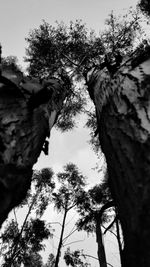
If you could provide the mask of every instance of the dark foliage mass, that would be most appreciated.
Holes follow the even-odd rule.
[[[64,259],[67,266],[78,267],[85,267],[92,266],[86,262],[86,258],[83,253],[84,252],[79,250],[71,251],[70,248],[67,248],[66,253],[65,251]]]
[[[149,0],[141,0],[139,4],[139,6],[142,12],[149,17],[150,15],[150,4]]]
[[[95,186],[87,191],[82,191],[82,192],[79,197],[78,201],[78,205],[79,219],[76,224],[79,231],[80,230],[84,230],[89,233],[91,232],[95,232],[96,226],[97,215],[99,214],[99,218],[102,224],[103,223],[104,223],[110,220],[111,220],[111,215],[110,218],[108,214],[108,217],[106,212],[105,214],[105,207],[103,210],[103,207],[107,206],[108,203],[110,203],[110,207],[114,206],[111,196],[106,178],[105,177],[105,181],[103,183],[95,185]]]
[[[26,39],[28,46],[26,50],[26,57],[25,59],[29,64],[28,70],[30,75],[41,79],[50,77],[54,77],[62,79],[70,89],[61,113],[58,118],[56,127],[64,131],[74,128],[75,122],[75,116],[85,111],[87,97],[85,87],[88,77],[87,72],[93,68],[97,68],[106,67],[110,70],[114,62],[116,66],[120,64],[124,56],[132,53],[133,47],[139,43],[142,39],[142,29],[140,25],[140,12],[130,9],[127,15],[122,16],[115,16],[112,11],[105,23],[105,30],[98,35],[92,30],[89,31],[86,26],[81,20],[71,21],[67,27],[63,22],[59,23],[57,21],[56,26],[49,25],[45,20],[38,28],[31,31]],[[86,124],[91,127],[95,132],[95,123],[94,128],[90,121]],[[92,144],[98,143],[93,138],[93,133],[92,138]],[[93,116],[90,111],[89,121]]]
[[[45,168],[40,171],[34,171],[32,179],[33,181],[32,188],[29,190],[25,200],[20,204],[20,208],[24,208],[27,212],[23,221],[23,223],[20,223],[17,217],[16,211],[14,208],[14,219],[9,220],[1,234],[1,244],[2,242],[1,251],[1,258],[3,263],[2,266],[5,267],[16,266],[18,267],[22,265],[26,266],[37,266],[42,267],[43,265],[42,259],[39,253],[41,251],[44,249],[43,240],[47,239],[52,237],[52,230],[41,217],[49,204],[51,203],[52,199],[52,195],[51,195],[55,185],[53,181],[53,177],[54,173],[50,168]]]

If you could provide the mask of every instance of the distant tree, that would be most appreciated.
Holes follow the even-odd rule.
[[[66,218],[69,211],[74,208],[77,207],[78,199],[82,190],[85,185],[85,178],[79,171],[77,167],[77,166],[72,163],[70,163],[65,166],[64,167],[64,172],[57,173],[57,177],[60,184],[60,186],[57,191],[53,193],[53,199],[54,205],[57,211],[59,212],[63,212],[63,219],[60,236],[55,261],[55,267],[58,267],[62,247],[63,243],[63,237],[65,228]]]
[[[47,239],[52,236],[50,229],[46,224],[41,218],[45,210],[52,199],[52,192],[54,188],[53,175],[53,170],[44,168],[40,171],[34,171],[32,179],[33,183],[32,188],[28,192],[26,199],[21,203],[20,207],[24,207],[28,208],[27,214],[21,226],[17,218],[16,212],[14,209],[14,214],[15,218],[8,222],[4,228],[4,230],[1,235],[2,247],[2,253],[1,255],[4,261],[3,267],[21,266],[22,262],[26,266],[42,266],[41,259],[39,252],[44,248],[42,243],[44,239]]]
[[[108,217],[110,216],[105,211],[110,208],[114,207],[114,203],[111,197],[108,187],[107,183],[105,181],[105,183],[98,185],[95,186],[87,191],[83,191],[78,205],[79,219],[76,224],[79,231],[80,230],[84,230],[88,233],[93,232],[95,232],[96,236],[96,240],[98,248],[98,253],[97,251],[99,261],[99,265],[102,267],[107,267],[106,257],[105,252],[104,244],[103,243],[102,232],[101,228],[103,224],[112,218],[112,216]]]
[[[67,267],[68,266],[72,265],[70,266],[75,267],[87,267],[92,265],[90,264],[86,262],[85,263],[86,257],[83,253],[83,251],[78,250],[72,251],[74,252],[70,251],[70,250],[69,246],[65,252],[64,257]],[[81,259],[82,257],[84,260],[84,261]]]

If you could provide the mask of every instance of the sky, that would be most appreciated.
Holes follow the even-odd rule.
[[[41,24],[43,19],[54,26],[56,20],[59,22],[64,21],[67,25],[71,20],[82,19],[87,24],[88,29],[94,29],[97,33],[104,28],[104,22],[108,15],[112,10],[119,14],[131,6],[135,6],[138,1],[136,0],[79,0],[0,0],[0,41],[2,45],[2,56],[8,56],[10,55],[17,56],[21,65],[24,66],[23,59],[25,55],[25,48],[27,45],[25,39],[28,35],[29,31],[37,27]],[[80,117],[78,128],[77,128],[72,132],[62,134],[54,129],[52,130],[51,135],[49,149],[49,156],[47,157],[42,153],[37,163],[34,168],[52,167],[56,173],[61,170],[63,165],[69,162],[73,162],[77,165],[84,175],[88,177],[88,184],[93,185],[100,182],[100,177],[97,171],[93,170],[98,160],[88,143],[89,137],[89,133],[87,129],[83,127],[85,122],[83,117]],[[117,254],[117,246],[112,237],[108,236],[106,242],[108,249],[108,257],[114,267],[120,267]],[[85,238],[85,244],[81,243],[78,247],[86,247],[87,254],[92,251],[96,255],[96,243],[94,237]],[[93,262],[93,267],[98,267],[97,263]],[[54,246],[50,243],[50,247],[54,248]],[[49,212],[45,216],[49,217]],[[104,163],[102,160],[100,164]],[[61,267],[65,267],[62,264]]]

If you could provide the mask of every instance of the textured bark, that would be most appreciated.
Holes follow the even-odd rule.
[[[106,158],[109,174],[109,181],[114,200],[118,208],[119,216],[122,226],[124,238],[123,267],[149,267],[150,265],[150,49],[148,48],[141,55],[136,54],[129,60],[120,67],[113,77],[109,74],[107,70],[94,71],[89,78],[89,92],[95,104],[96,108],[98,123],[100,142],[101,146]]]
[[[45,141],[46,137],[49,137],[50,131],[56,121],[58,114],[62,107],[63,101],[65,97],[65,91],[63,82],[59,81],[56,79],[49,79],[41,84],[36,80],[32,80],[28,78],[24,78],[12,71],[11,73],[8,72],[4,73],[5,77],[0,75],[0,225],[5,219],[9,211],[15,206],[20,203],[25,196],[27,191],[30,186],[33,165],[35,164],[41,152],[41,150],[45,148]],[[36,92],[31,95],[31,91]]]

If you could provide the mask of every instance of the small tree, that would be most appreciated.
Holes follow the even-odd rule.
[[[53,194],[53,200],[55,207],[56,208],[58,212],[64,212],[59,242],[55,261],[55,267],[58,267],[61,251],[61,250],[63,243],[63,237],[65,228],[66,218],[69,211],[74,208],[77,207],[78,199],[80,194],[83,190],[83,188],[85,185],[85,178],[79,171],[76,165],[70,163],[65,166],[64,167],[64,172],[58,173],[57,176],[60,185],[59,189],[55,192]]]
[[[8,222],[1,236],[2,244],[2,255],[4,262],[3,267],[20,266],[23,262],[24,266],[33,266],[34,262],[36,262],[36,266],[41,266],[40,254],[39,256],[38,252],[42,250],[43,246],[42,242],[44,239],[48,239],[48,237],[53,237],[48,226],[47,228],[45,221],[41,220],[41,216],[42,216],[47,206],[51,200],[51,194],[54,188],[54,183],[52,179],[53,175],[53,171],[50,169],[43,169],[40,171],[35,171],[32,178],[33,182],[33,186],[28,192],[26,199],[21,203],[20,207],[28,207],[27,213],[22,225],[19,224],[15,209],[14,212],[15,218]]]
[[[93,188],[88,190],[87,192],[85,191],[82,192],[81,198],[79,202],[78,209],[80,218],[79,219],[76,224],[79,231],[80,230],[84,230],[89,233],[91,232],[95,232],[96,236],[96,240],[98,248],[97,255],[98,253],[99,265],[102,267],[107,267],[106,257],[105,252],[105,250],[103,242],[101,226],[107,221],[111,218],[107,213],[105,213],[106,209],[107,209],[114,206],[114,203],[109,192],[107,183],[102,183],[104,184],[94,186]]]

